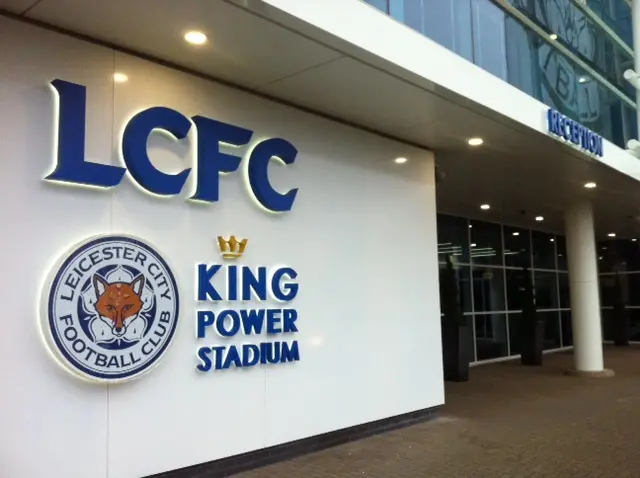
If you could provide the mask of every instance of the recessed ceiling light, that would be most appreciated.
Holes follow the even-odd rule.
[[[589,182],[585,183],[584,187],[587,188],[594,188],[596,187],[596,183],[594,182]]]
[[[471,246],[472,247],[476,247],[476,243],[472,243]]]
[[[201,45],[207,42],[207,36],[203,33],[199,31],[190,31],[186,33],[185,33],[184,37],[187,42],[196,45]]]
[[[471,138],[468,140],[468,144],[472,146],[478,146],[483,144],[483,139],[481,138],[475,137],[477,138]]]
[[[513,232],[512,235],[514,236],[518,236],[521,234],[518,232]]]
[[[394,162],[397,164],[403,164],[407,162],[408,161],[407,158],[403,157],[397,157],[399,158],[395,158]]]
[[[556,39],[557,41],[558,35],[554,33],[550,34],[549,37],[550,39],[555,41]]]
[[[633,237],[632,242],[636,242],[637,240],[638,239],[634,238]]]
[[[616,234],[614,233],[608,233],[608,237],[616,237]]]
[[[536,221],[540,222],[544,220],[544,217],[542,216],[536,216],[535,219]]]
[[[472,228],[474,226],[470,224],[469,227],[470,228]]]
[[[552,238],[551,237],[550,242],[554,242],[554,238]]]
[[[490,209],[490,205],[488,204],[483,204],[479,207],[483,210],[488,210]]]
[[[114,81],[117,83],[123,83],[128,81],[128,77],[126,74],[118,72],[116,72],[113,76]]]

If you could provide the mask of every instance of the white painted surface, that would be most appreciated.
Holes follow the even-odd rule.
[[[299,22],[288,22],[288,26],[313,37],[320,38],[316,28],[325,33],[324,41],[337,38],[350,43],[349,54],[370,63],[376,58],[376,66],[388,72],[406,79],[426,90],[434,90],[434,83],[459,94],[536,131],[547,134],[545,116],[548,106],[513,86],[401,23],[392,19],[361,0],[323,0],[311,1],[289,0],[262,0],[263,4],[269,5],[295,18]],[[605,139],[605,155],[597,160],[640,181],[640,160]],[[334,41],[332,45],[339,45]]]
[[[599,296],[598,273],[594,232],[592,207],[589,201],[583,199],[575,202],[565,211],[567,252],[569,275],[574,351],[574,366],[577,371],[603,371],[603,354]]]
[[[0,44],[12,47],[0,49],[0,223],[4,224],[0,263],[6,272],[0,275],[4,319],[0,343],[0,477],[133,478],[190,465],[443,403],[433,165],[432,154],[349,128],[150,63],[0,17]],[[272,167],[270,175],[277,187],[300,187],[292,213],[274,217],[257,208],[247,196],[241,174],[231,174],[221,179],[221,201],[211,207],[189,203],[182,197],[159,199],[143,193],[126,177],[120,186],[108,192],[47,184],[42,178],[49,170],[52,156],[53,96],[46,84],[55,77],[79,83],[88,87],[87,159],[117,165],[116,142],[123,120],[146,106],[169,106],[189,116],[200,114],[256,130],[255,137],[281,136],[292,142],[300,152],[294,167]],[[125,232],[146,238],[170,263],[181,291],[181,317],[174,341],[158,368],[141,379],[108,387],[81,382],[65,372],[47,355],[36,326],[41,284],[50,264],[71,244],[95,233]],[[203,342],[195,339],[194,263],[218,261],[215,236],[232,234],[250,239],[245,264],[291,265],[300,273],[300,293],[293,304],[299,311],[301,361],[296,364],[197,374],[196,347],[217,344],[215,337]],[[168,171],[191,159],[189,144],[168,147],[164,139],[150,138],[150,154],[154,163]],[[115,71],[127,73],[130,82],[114,85],[110,79]],[[410,159],[402,168],[391,161],[400,155]]]

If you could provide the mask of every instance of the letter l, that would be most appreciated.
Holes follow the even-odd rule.
[[[108,188],[118,185],[126,172],[125,168],[109,165],[87,162],[85,160],[86,110],[86,87],[59,79],[55,79],[51,83],[58,97],[57,111],[58,117],[58,123],[56,160],[56,168],[52,173],[45,177],[46,180],[60,181]]]

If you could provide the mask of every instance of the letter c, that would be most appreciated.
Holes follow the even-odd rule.
[[[123,134],[122,145],[122,153],[124,161],[132,177],[141,187],[150,192],[160,195],[176,195],[181,191],[190,172],[190,167],[174,175],[161,172],[152,165],[147,153],[147,141],[149,136],[154,129],[159,129],[169,132],[175,139],[180,140],[186,137],[191,127],[191,121],[177,111],[164,107],[153,107],[136,114],[128,123]]]
[[[297,155],[297,150],[292,144],[285,140],[280,138],[272,138],[261,142],[255,146],[249,158],[247,170],[249,185],[255,197],[262,206],[273,212],[282,212],[291,210],[294,201],[297,194],[298,189],[293,189],[284,194],[280,193],[273,188],[269,180],[268,173],[268,165],[273,157],[279,158],[284,164],[289,165],[293,164]]]

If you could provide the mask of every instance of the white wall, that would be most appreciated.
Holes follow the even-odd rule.
[[[358,131],[249,95],[99,47],[0,17],[0,221],[2,233],[0,288],[4,308],[0,346],[0,476],[27,478],[133,478],[207,461],[443,403],[437,267],[433,155]],[[53,156],[53,96],[46,84],[56,77],[85,85],[88,93],[87,160],[117,164],[117,139],[125,119],[148,106],[168,106],[188,116],[201,114],[255,130],[255,138],[279,136],[293,143],[300,150],[296,163],[287,169],[272,166],[271,176],[279,187],[300,187],[292,212],[277,217],[258,209],[248,196],[240,173],[223,177],[220,203],[208,206],[190,203],[183,197],[160,199],[144,193],[127,177],[119,187],[106,191],[49,184],[41,178],[49,172]],[[153,243],[172,266],[181,294],[181,317],[174,341],[157,369],[136,381],[107,386],[85,383],[65,372],[51,359],[39,335],[38,318],[41,285],[51,263],[72,244],[96,233],[127,232]],[[198,374],[195,340],[194,263],[219,261],[215,236],[231,234],[250,239],[243,262],[252,265],[288,264],[299,272],[300,292],[294,303],[299,313],[300,363]],[[175,170],[193,157],[187,144],[168,147],[164,139],[149,140],[153,162],[166,170]],[[130,82],[114,85],[110,79],[115,71],[127,73]],[[410,158],[402,167],[390,161],[399,155]],[[213,336],[206,344],[221,342]]]

